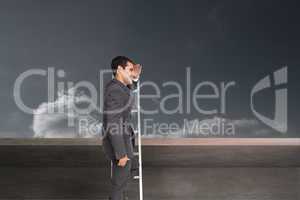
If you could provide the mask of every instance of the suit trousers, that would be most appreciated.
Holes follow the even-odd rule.
[[[132,179],[132,170],[131,172],[132,164],[132,160],[128,160],[125,166],[123,167],[116,165],[118,164],[118,160],[112,160],[112,175],[111,182],[112,186],[111,197],[112,200],[123,200],[125,191],[127,190],[127,187],[129,183]]]

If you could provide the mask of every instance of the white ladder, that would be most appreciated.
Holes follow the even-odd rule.
[[[143,200],[143,186],[142,167],[142,152],[141,133],[141,126],[140,99],[140,81],[137,81],[137,86],[135,90],[133,90],[133,94],[137,95],[136,96],[136,100],[135,102],[136,104],[135,109],[132,109],[131,113],[137,115],[137,129],[134,129],[135,140],[136,142],[137,141],[137,145],[138,147],[137,152],[134,152],[134,156],[138,156],[138,166],[139,170],[138,171],[138,175],[137,175],[132,178],[139,181],[139,200]],[[112,162],[111,164],[111,178],[112,176]],[[139,140],[136,140],[136,136],[138,139]]]
[[[139,172],[138,176],[134,176],[134,179],[138,179],[139,181],[139,200],[143,200],[143,186],[142,167],[142,152],[141,133],[141,121],[140,96],[140,81],[137,82],[137,87],[135,90],[137,96],[136,101],[136,110],[132,110],[132,113],[137,114],[137,130],[134,130],[134,133],[136,137],[138,137],[137,143],[138,149],[138,151],[133,153],[136,156],[138,156],[138,162]]]

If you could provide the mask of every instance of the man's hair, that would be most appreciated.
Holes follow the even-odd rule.
[[[120,66],[124,68],[126,67],[128,61],[129,62],[133,64],[135,64],[132,60],[127,57],[123,56],[118,56],[114,58],[113,58],[111,62],[111,67],[114,77],[116,74],[118,66]]]

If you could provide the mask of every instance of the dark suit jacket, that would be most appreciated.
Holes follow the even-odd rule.
[[[134,86],[126,87],[123,83],[116,79],[112,79],[105,87],[104,95],[103,120],[103,136],[102,143],[103,149],[107,157],[112,160],[114,159],[118,160],[126,155],[130,158],[134,157],[133,153],[134,141],[134,134],[131,122],[131,111],[134,101],[132,93]]]

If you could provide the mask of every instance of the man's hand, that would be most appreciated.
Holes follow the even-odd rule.
[[[136,81],[138,80],[142,70],[142,66],[139,64],[135,64],[133,68],[132,74],[132,78],[135,82]]]
[[[118,166],[124,167],[126,164],[128,160],[131,160],[126,156],[128,155],[124,156],[123,158],[119,159]]]

